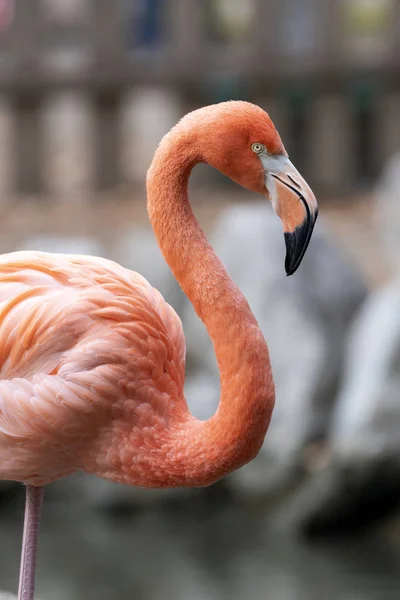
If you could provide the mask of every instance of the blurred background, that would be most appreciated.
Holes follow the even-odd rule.
[[[39,548],[37,595],[43,600],[210,600],[231,599],[318,600],[393,600],[400,595],[400,156],[400,0],[0,0],[0,252],[29,249],[107,256],[145,275],[176,309],[183,320],[187,341],[187,400],[197,418],[212,416],[218,403],[219,383],[211,342],[162,258],[147,220],[144,176],[159,140],[182,115],[199,106],[230,99],[254,101],[270,113],[293,162],[317,194],[321,214],[305,259],[295,277],[286,279],[283,266],[285,252],[281,224],[262,198],[249,194],[204,165],[197,167],[191,178],[191,197],[197,217],[231,274],[247,296],[269,343],[277,391],[277,404],[265,443],[257,460],[209,489],[154,491],[127,488],[80,474],[47,486]],[[23,516],[23,491],[20,485],[3,482],[0,487],[0,588],[16,591]]]

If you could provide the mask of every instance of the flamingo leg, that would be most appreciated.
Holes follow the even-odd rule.
[[[18,596],[18,600],[34,600],[35,573],[37,548],[41,509],[43,497],[43,487],[39,487],[28,485],[26,487],[26,498],[21,560]]]

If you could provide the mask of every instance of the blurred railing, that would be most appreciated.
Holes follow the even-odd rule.
[[[140,184],[158,139],[182,113],[198,105],[230,98],[244,98],[260,103],[270,112],[295,162],[315,186],[335,195],[373,181],[387,157],[400,148],[400,88],[398,74],[400,63],[400,2],[391,0],[174,0],[0,0],[0,196],[6,198],[13,192],[58,194],[62,196],[86,195],[95,190],[112,188],[121,183]]]

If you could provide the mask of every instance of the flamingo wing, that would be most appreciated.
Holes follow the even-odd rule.
[[[130,427],[141,426],[138,407],[145,400],[148,411],[165,416],[169,409],[167,398],[183,401],[185,346],[181,322],[175,312],[143,277],[105,259],[30,252],[17,252],[0,258],[0,478],[44,483],[81,467],[81,459],[88,445],[99,432],[122,417]]]

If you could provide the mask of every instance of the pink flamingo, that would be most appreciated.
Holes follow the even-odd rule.
[[[288,276],[298,268],[309,241],[317,214],[317,203],[310,188],[290,162],[280,138],[268,115],[260,107],[244,102],[227,102],[197,110],[185,116],[161,141],[147,176],[148,214],[165,259],[212,337],[221,375],[221,400],[214,417],[201,423],[189,413],[184,393],[185,344],[181,321],[175,312],[143,277],[103,258],[21,252],[0,256],[0,327],[2,344],[0,358],[0,479],[26,483],[26,504],[19,590],[19,600],[33,600],[37,541],[43,485],[80,470],[123,484],[156,488],[209,485],[256,457],[263,442],[274,405],[274,388],[267,345],[248,304],[209,245],[189,205],[187,188],[189,175],[196,163],[206,162],[246,188],[269,198],[283,222],[287,249],[285,268]]]

